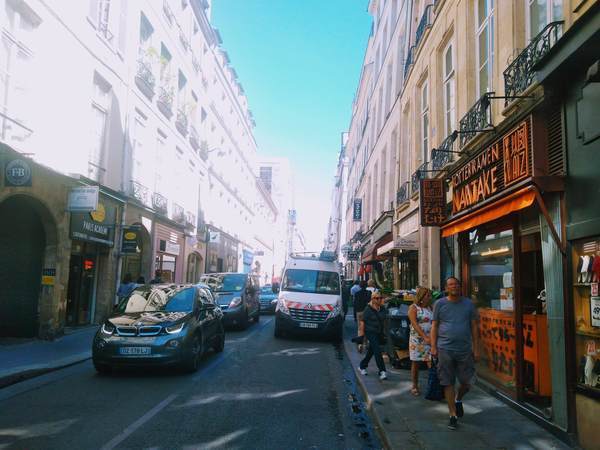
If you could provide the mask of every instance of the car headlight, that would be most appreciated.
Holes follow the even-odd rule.
[[[276,311],[280,311],[278,312],[288,315],[291,313],[285,303],[285,299],[281,298],[277,300],[277,301]]]
[[[240,297],[234,297],[231,301],[229,305],[229,308],[233,308],[238,306],[241,304],[242,300],[242,298]]]
[[[103,324],[101,328],[101,333],[107,335],[111,335],[116,331],[116,327],[108,321],[104,323]]]
[[[183,329],[185,325],[185,323],[182,323],[167,327],[165,327],[165,329],[166,333],[171,334],[175,334],[180,333]]]
[[[337,316],[341,314],[342,312],[342,306],[338,303],[336,303],[332,311],[328,314],[327,319],[329,319]]]

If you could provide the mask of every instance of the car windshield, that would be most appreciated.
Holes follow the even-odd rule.
[[[271,286],[263,286],[261,289],[260,293],[263,294],[274,294]]]
[[[283,281],[282,290],[299,292],[314,293],[339,295],[340,290],[339,281],[339,276],[337,272],[331,272],[311,270],[291,269],[286,271]]]
[[[211,274],[209,275],[205,275],[201,277],[200,282],[207,284],[214,292],[221,292],[242,291],[247,276],[243,274]]]
[[[122,300],[118,307],[119,312],[126,313],[155,312],[155,311],[170,312],[189,312],[193,310],[194,304],[194,287],[185,288],[177,287],[155,288],[147,287],[145,288],[135,289],[130,295]]]

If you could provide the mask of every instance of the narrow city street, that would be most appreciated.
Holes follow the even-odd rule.
[[[197,373],[188,375],[169,370],[121,371],[109,376],[98,375],[89,361],[5,388],[0,393],[0,449],[114,449],[236,448],[287,449],[300,448],[323,449],[381,448],[360,399],[352,369],[340,348],[327,341],[273,338],[273,316],[262,316],[260,322],[243,331],[228,330],[224,353],[208,353]]]

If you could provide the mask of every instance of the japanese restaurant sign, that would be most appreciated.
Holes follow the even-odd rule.
[[[453,189],[452,200],[452,215],[477,205],[510,186],[526,178],[531,175],[530,154],[530,121],[528,117],[518,125],[496,141],[462,165],[451,176],[451,185]]]
[[[421,226],[440,226],[446,218],[445,216],[446,206],[446,197],[443,179],[420,179],[420,219]]]

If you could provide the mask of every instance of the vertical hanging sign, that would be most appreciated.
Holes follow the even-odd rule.
[[[442,179],[420,179],[420,208],[421,226],[439,226],[446,220],[446,202],[444,184]]]
[[[353,206],[353,221],[358,221],[359,223],[362,219],[362,199],[354,199]]]

